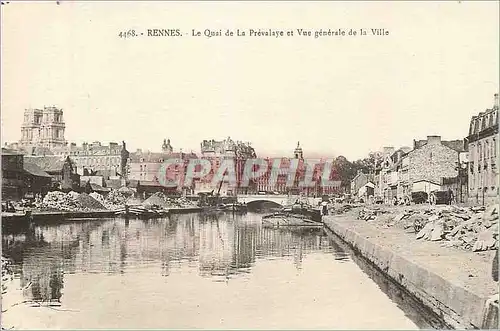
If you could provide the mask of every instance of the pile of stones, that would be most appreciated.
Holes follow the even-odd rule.
[[[359,211],[358,215],[358,219],[361,220],[368,221],[372,221],[376,220],[378,215],[385,214],[388,212],[388,211],[379,207],[374,207],[370,208],[364,208]]]
[[[466,250],[479,251],[498,249],[498,205],[493,205],[486,208],[482,206],[480,207],[463,208],[454,206],[447,206],[441,209],[435,208],[431,208],[424,210],[414,210],[408,209],[394,216],[390,221],[390,225],[400,226],[406,229],[413,228],[416,234],[416,239],[421,240],[438,241],[442,241],[444,246],[458,247]]]
[[[37,209],[44,210],[67,211],[85,211],[100,210],[105,209],[102,203],[85,193],[80,194],[76,192],[72,191],[66,194],[66,193],[58,191],[53,191],[48,193],[41,202],[36,205]]]

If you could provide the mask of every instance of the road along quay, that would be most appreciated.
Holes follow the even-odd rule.
[[[356,252],[410,294],[423,305],[440,317],[446,324],[455,329],[498,329],[498,303],[490,298],[494,295],[498,295],[498,285],[491,277],[492,260],[495,251],[490,251],[477,253],[449,247],[441,247],[438,242],[416,241],[414,233],[408,233],[401,229],[395,228],[380,229],[367,222],[356,219],[355,213],[347,213],[342,215],[324,216],[323,220],[329,234],[339,238],[347,244]]]

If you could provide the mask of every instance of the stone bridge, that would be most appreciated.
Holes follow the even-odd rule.
[[[299,199],[299,201],[303,201],[315,206],[321,201],[321,198],[301,197],[297,196],[279,195],[237,195],[237,201],[242,203],[246,203],[248,205],[254,203],[268,202],[272,202],[281,206],[290,205],[294,203]]]

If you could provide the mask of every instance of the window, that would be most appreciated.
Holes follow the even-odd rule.
[[[484,149],[484,159],[488,159],[489,157],[489,143],[486,139]]]

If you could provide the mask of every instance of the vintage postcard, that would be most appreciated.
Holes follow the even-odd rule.
[[[316,1],[53,1],[1,1],[1,128],[2,162],[1,197],[2,274],[1,323],[2,329],[344,329],[498,329],[498,271],[499,155],[498,110],[500,44],[499,1]]]

